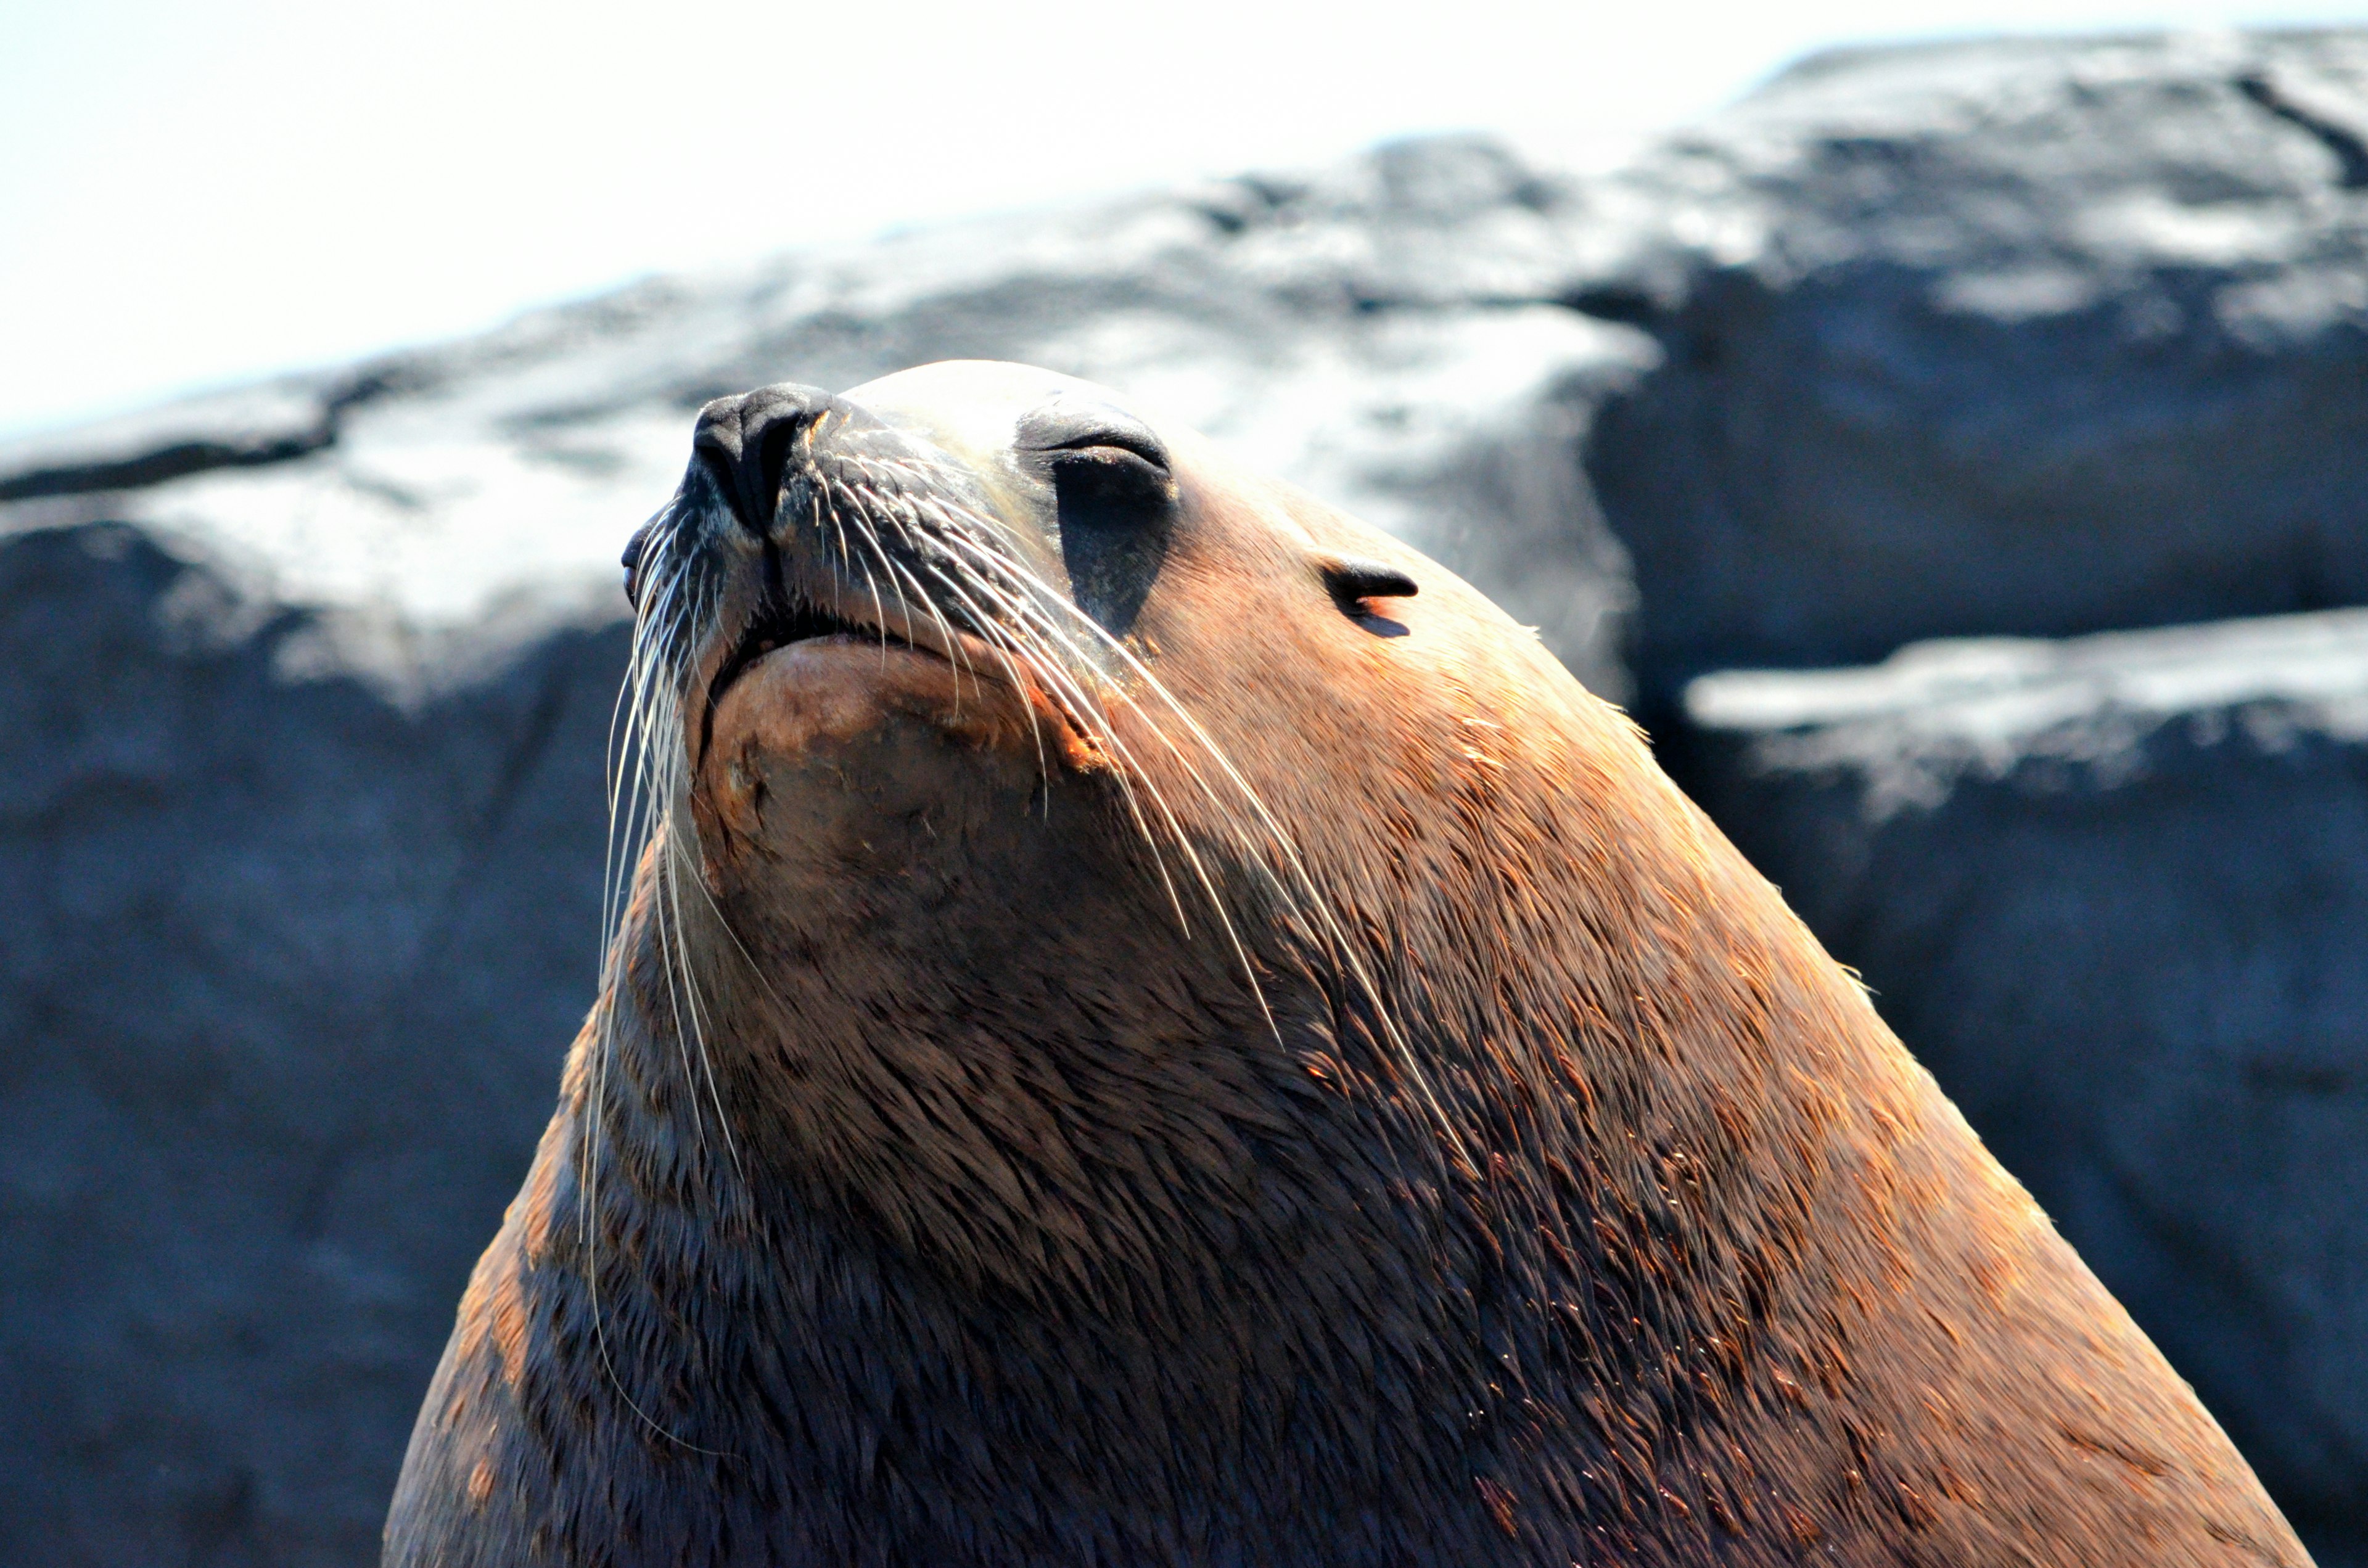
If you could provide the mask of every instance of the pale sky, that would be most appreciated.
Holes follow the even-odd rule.
[[[1550,161],[1600,165],[1644,135],[1715,107],[1800,53],[1832,43],[1990,32],[2368,21],[2368,0],[1931,0],[1913,9],[1873,0],[1552,5],[1489,0],[1401,6],[1244,0],[971,3],[906,0],[625,7],[591,0],[540,7],[472,0],[0,0],[0,433],[37,429],[189,389],[485,327],[520,310],[661,271],[743,263],[779,250],[919,222],[1208,175],[1323,163],[1384,138],[1432,130],[1494,130]]]

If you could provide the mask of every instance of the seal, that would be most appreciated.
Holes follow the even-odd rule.
[[[615,937],[527,1183],[474,1274],[414,1435],[386,1532],[389,1564],[2305,1563],[2305,1552],[2218,1427],[1783,904],[1655,767],[1634,726],[1571,680],[1531,635],[1434,563],[1093,387],[1024,367],[954,362],[833,394],[785,384],[707,406],[680,491],[626,552],[638,630],[626,694]]]

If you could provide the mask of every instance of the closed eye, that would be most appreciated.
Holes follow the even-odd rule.
[[[1165,474],[1168,469],[1168,460],[1163,447],[1146,434],[1117,429],[1103,429],[1076,436],[1040,449],[1057,460],[1061,454],[1100,455],[1109,458],[1130,457]]]
[[[1065,457],[1112,461],[1133,459],[1166,476],[1173,467],[1164,443],[1149,428],[1122,412],[1104,405],[1055,402],[1022,420],[1016,440],[1018,450],[1035,453],[1057,464]]]
[[[1100,421],[1072,423],[1065,429],[1039,431],[1031,447],[1050,482],[1055,504],[1053,519],[1074,604],[1115,637],[1127,635],[1160,572],[1178,517],[1178,487],[1168,468],[1166,451],[1154,437]]]
[[[1046,456],[1065,519],[1076,511],[1103,513],[1111,508],[1148,509],[1163,506],[1174,498],[1175,484],[1163,462],[1133,448],[1102,440],[1048,450]]]

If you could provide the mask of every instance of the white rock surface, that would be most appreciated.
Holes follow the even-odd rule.
[[[1619,643],[1630,601],[1622,557],[1595,519],[1575,454],[1592,401],[1652,367],[1658,354],[1645,334],[1551,303],[1587,250],[1585,199],[1480,141],[1406,144],[1304,183],[1234,182],[1089,208],[974,223],[777,262],[736,275],[663,281],[530,317],[497,334],[0,449],[1,526],[21,528],[101,517],[135,523],[286,601],[407,628],[410,638],[357,642],[353,657],[408,687],[435,669],[387,663],[392,645],[440,649],[477,636],[498,607],[502,638],[615,610],[615,557],[625,536],[669,494],[687,457],[691,415],[705,398],[780,380],[844,387],[930,358],[1020,358],[1109,383],[1435,554],[1497,594],[1602,690],[1625,695]],[[231,459],[203,471],[131,487],[191,446]]]

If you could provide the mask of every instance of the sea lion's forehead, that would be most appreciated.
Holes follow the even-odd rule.
[[[848,390],[839,397],[895,427],[923,437],[980,474],[1014,472],[1014,439],[1023,421],[1057,405],[1107,409],[1143,424],[1118,393],[1099,385],[1031,366],[999,361],[962,360],[939,362],[897,372]]]

